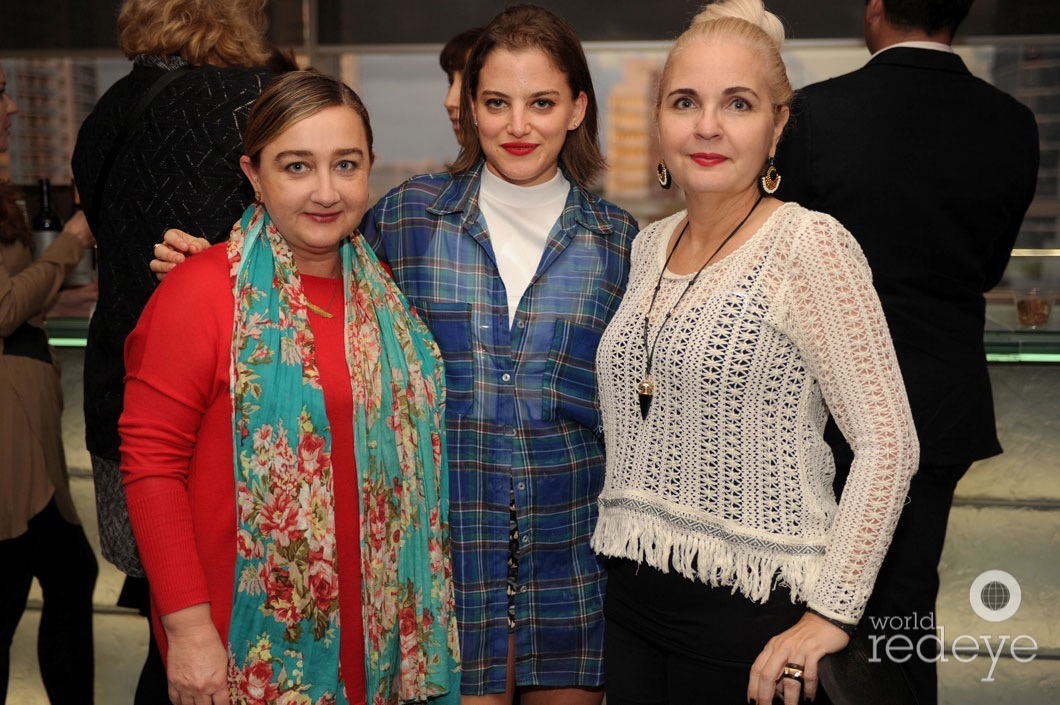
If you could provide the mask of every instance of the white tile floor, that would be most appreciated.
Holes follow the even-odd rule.
[[[976,464],[959,486],[940,570],[942,581],[937,624],[943,628],[946,642],[962,644],[962,661],[950,654],[940,664],[940,698],[942,705],[1057,705],[1060,701],[1060,405],[1060,366],[1005,366],[992,369],[1004,455]],[[147,621],[137,615],[117,613],[113,608],[123,579],[115,569],[100,558],[100,576],[94,597],[99,610],[95,617],[96,705],[130,705],[146,647]],[[67,387],[66,433],[69,464],[74,472],[75,498],[91,541],[98,546],[88,458],[83,449],[80,386],[71,382]],[[31,608],[24,617],[15,640],[8,702],[12,705],[48,705],[36,666],[35,635],[40,613]],[[969,587],[979,574],[996,568],[1010,573],[1022,588],[1022,605],[1015,615],[1003,622],[992,623],[977,617],[969,603]],[[1032,638],[1038,647],[1032,660],[1020,663],[1007,649],[994,665],[984,643],[995,652],[1002,637],[1028,647]],[[80,357],[72,351],[63,351],[66,380],[80,380]],[[974,642],[980,650],[973,658],[970,647]]]

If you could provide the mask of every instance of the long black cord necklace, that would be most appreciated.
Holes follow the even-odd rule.
[[[660,272],[643,325],[643,336],[644,346],[647,353],[645,372],[641,382],[637,386],[639,405],[642,419],[646,419],[652,402],[655,386],[651,376],[655,348],[666,325],[687,293],[695,283],[705,268],[728,242],[735,236],[757,208],[763,197],[759,195],[752,207],[730,234],[726,236],[710,256],[696,272],[664,318],[650,347],[648,345],[649,321],[667,266],[689,226],[687,221],[668,255]]]

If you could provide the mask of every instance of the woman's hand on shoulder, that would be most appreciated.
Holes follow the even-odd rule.
[[[210,247],[209,241],[204,238],[193,236],[179,229],[167,229],[164,234],[162,242],[153,245],[153,258],[149,264],[150,270],[155,273],[157,279],[161,281],[174,268],[185,261],[186,257],[199,253]]]
[[[179,705],[210,703],[214,705],[230,705],[227,678],[228,654],[212,621],[209,604],[203,603],[162,616],[161,620],[165,631],[168,644],[166,671],[168,679],[168,694],[172,702]]]
[[[851,638],[841,629],[815,614],[806,613],[795,625],[770,640],[752,666],[747,694],[748,700],[763,705],[772,704],[774,696],[780,697],[785,705],[795,705],[800,702],[800,694],[809,700],[815,699],[819,684],[818,665],[821,658],[828,654],[838,652],[847,646]],[[784,675],[786,666],[801,666],[801,681]]]

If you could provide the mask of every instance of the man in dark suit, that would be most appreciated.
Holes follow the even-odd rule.
[[[1034,114],[1013,98],[972,75],[950,46],[955,30],[967,14],[973,0],[867,0],[864,37],[873,58],[858,71],[806,87],[794,106],[788,132],[780,145],[775,162],[783,178],[778,196],[833,215],[855,235],[870,263],[901,366],[921,446],[921,464],[861,628],[874,634],[891,633],[898,617],[915,650],[903,667],[922,704],[937,702],[936,641],[922,636],[935,633],[934,610],[939,584],[937,570],[955,485],[973,461],[1000,453],[983,342],[985,292],[999,283],[1036,184],[1039,146]],[[852,453],[832,425],[840,488]],[[870,618],[890,618],[886,631]]]

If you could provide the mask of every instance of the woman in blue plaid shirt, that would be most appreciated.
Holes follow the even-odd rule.
[[[492,21],[468,57],[460,114],[463,150],[449,172],[415,177],[387,194],[367,215],[361,231],[392,268],[396,281],[435,334],[446,365],[453,554],[465,705],[509,705],[518,690],[522,705],[550,703],[598,705],[602,697],[604,567],[589,548],[605,466],[593,360],[599,339],[627,285],[629,247],[638,227],[630,215],[586,190],[604,165],[598,146],[596,102],[588,67],[577,36],[563,20],[536,6],[506,9]]]

